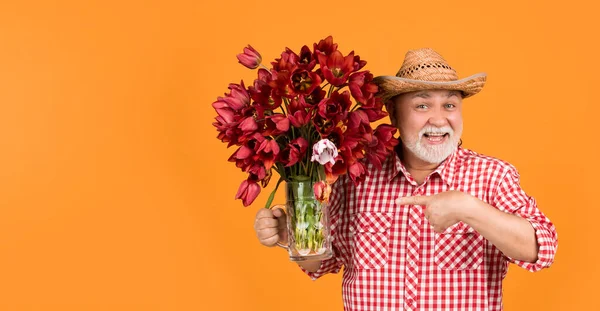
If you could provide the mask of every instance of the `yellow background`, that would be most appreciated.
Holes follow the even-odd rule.
[[[249,42],[270,62],[287,46],[295,50],[332,34],[342,52],[356,51],[374,74],[395,74],[408,48],[431,47],[439,51],[463,77],[483,70],[489,74],[488,82],[482,93],[466,101],[464,146],[511,162],[520,170],[523,186],[557,227],[560,243],[554,266],[535,275],[511,265],[504,289],[505,310],[599,310],[597,282],[600,277],[598,241],[598,110],[598,9],[589,1],[356,1],[91,1],[1,1],[0,15],[0,310],[282,310],[341,310],[341,275],[331,275],[313,283],[290,262],[283,250],[260,247],[252,229],[254,215],[268,198],[265,190],[249,209],[233,199],[244,174],[226,160],[233,151],[216,139],[211,103],[226,91],[227,83],[253,80],[256,74],[238,64],[235,56]]]

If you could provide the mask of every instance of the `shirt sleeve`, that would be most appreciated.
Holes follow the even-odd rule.
[[[333,254],[332,258],[322,261],[320,268],[314,272],[310,272],[305,269],[300,267],[313,281],[329,273],[338,273],[343,265],[342,259],[338,249],[336,246],[336,228],[339,222],[340,216],[340,211],[344,203],[344,191],[343,186],[344,182],[341,177],[337,182],[333,184],[328,208],[330,212],[330,235],[332,238],[332,242]]]
[[[539,248],[537,261],[533,263],[516,260],[507,256],[508,261],[513,263],[532,272],[538,271],[549,266],[553,263],[557,248],[558,242],[556,228],[552,223],[538,208],[535,199],[528,196],[520,186],[519,173],[512,167],[503,177],[500,182],[494,197],[494,206],[502,211],[520,216],[530,222],[535,231],[537,241]]]
[[[314,272],[310,272],[305,269],[300,267],[302,271],[304,271],[313,281],[325,275],[330,273],[334,273],[334,274],[339,272],[342,266],[341,262],[337,253],[334,246],[334,254],[332,258],[322,261],[320,268]]]

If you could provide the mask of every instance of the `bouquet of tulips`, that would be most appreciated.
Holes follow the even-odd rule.
[[[388,124],[380,124],[374,131],[370,124],[387,116],[383,109],[383,102],[375,95],[379,89],[372,81],[374,76],[363,68],[367,63],[352,52],[344,56],[330,36],[313,44],[312,49],[305,45],[297,53],[287,47],[268,67],[263,65],[261,55],[249,45],[237,58],[241,64],[251,69],[258,69],[257,77],[248,88],[243,82],[230,84],[227,93],[212,104],[217,113],[216,122],[212,123],[218,129],[218,139],[237,148],[228,160],[248,174],[248,178],[242,182],[236,195],[236,199],[241,199],[244,206],[250,205],[271,179],[274,170],[279,176],[279,181],[265,205],[269,207],[280,182],[314,181],[314,195],[321,201],[327,201],[330,191],[330,186],[340,175],[347,174],[356,185],[366,177],[366,160],[380,168],[384,160],[398,143],[394,136],[396,129]]]

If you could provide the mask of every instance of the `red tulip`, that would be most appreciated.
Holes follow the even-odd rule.
[[[352,95],[357,101],[362,104],[366,104],[368,99],[372,98],[378,90],[377,84],[372,83],[373,75],[367,71],[363,71],[361,72],[353,73],[349,78],[349,83],[348,85]]]
[[[364,110],[364,109],[360,108],[354,111],[353,111],[348,114],[348,122],[347,124],[349,128],[349,130],[353,131],[357,131],[359,128],[364,127],[370,127],[370,122],[369,124],[368,116]]]
[[[224,123],[232,123],[236,121],[236,117],[239,117],[233,109],[229,108],[225,102],[221,100],[216,101],[212,104],[214,108],[217,113],[218,117],[222,119]]]
[[[249,106],[250,102],[250,96],[245,87],[243,81],[240,82],[242,83],[238,84],[231,83],[228,87],[230,91],[230,94],[225,93],[225,97],[218,97],[216,103],[215,101],[212,105],[219,115],[229,122],[232,122],[233,114],[239,115],[239,112],[243,109]]]
[[[322,117],[332,121],[332,122],[337,123],[337,121],[346,119],[349,109],[352,104],[349,92],[345,91],[340,94],[336,91],[334,91],[330,98],[324,99],[318,104],[318,114]]]
[[[331,133],[326,138],[333,142],[335,146],[342,147],[344,139],[347,134],[346,133],[342,127],[338,126],[333,129]]]
[[[354,62],[354,52],[351,52],[348,56],[344,57],[341,52],[336,50],[328,56],[321,54],[318,55],[319,62],[321,66],[321,69],[326,80],[330,83],[335,86],[341,86],[346,83],[348,78],[351,73],[355,71]]]
[[[226,94],[227,96],[223,99],[234,111],[238,111],[246,107],[250,104],[250,98],[249,94],[245,88],[243,81],[239,84],[230,84],[228,88],[230,89],[230,94]]]
[[[259,160],[256,160],[252,166],[248,169],[248,173],[252,174],[250,175],[252,176],[256,176],[255,180],[262,180],[268,175],[264,163]]]
[[[270,63],[273,67],[273,71],[277,72],[284,71],[291,72],[295,70],[298,66],[298,62],[300,58],[298,55],[288,48],[282,53],[280,58],[275,59],[275,61]]]
[[[246,67],[250,69],[255,69],[259,66],[262,61],[262,57],[261,56],[252,46],[248,45],[249,46],[243,49],[243,53],[237,55],[237,58],[239,62],[240,63]]]
[[[279,135],[288,131],[290,126],[290,120],[286,116],[282,114],[277,113],[272,115],[265,118],[265,130],[262,135],[269,136],[275,136]]]
[[[340,155],[337,157],[339,158],[334,165],[326,164],[325,167],[326,181],[330,184],[331,184],[335,183],[339,176],[345,175],[347,172],[347,168],[346,163],[344,163]]]
[[[256,198],[261,190],[260,185],[256,181],[249,179],[243,181],[241,184],[235,197],[235,199],[242,199],[243,205],[248,207]]]
[[[347,124],[348,128],[347,135],[351,135],[359,139],[362,139],[370,142],[372,138],[372,133],[373,131],[370,124],[368,116],[364,109],[360,108],[348,114],[348,122]]]
[[[325,90],[324,90],[320,88],[316,88],[311,94],[304,97],[304,99],[305,103],[311,106],[317,105],[321,100],[325,98],[326,94]]]
[[[363,181],[367,175],[367,172],[365,166],[361,161],[358,161],[348,167],[348,172],[350,177],[353,181],[355,185],[357,185]]]
[[[400,142],[393,136],[397,130],[396,128],[390,125],[384,124],[380,124],[376,129],[374,133],[374,137],[370,145],[368,146],[366,154],[367,154],[367,159],[379,169],[381,169],[383,162],[387,157],[394,149],[394,147]]]
[[[285,167],[289,167],[297,163],[302,160],[305,155],[308,148],[308,141],[302,137],[298,137],[290,142],[281,152],[279,155],[279,160]]]
[[[332,53],[337,50],[338,45],[334,43],[333,44],[333,40],[332,36],[328,36],[327,38],[320,40],[318,44],[316,42],[313,46],[315,53],[314,57],[317,58],[319,54],[324,54],[322,55],[328,56]]]
[[[274,163],[280,151],[279,146],[275,140],[267,139],[262,141],[256,153],[258,157],[264,164],[266,170],[270,170]]]
[[[291,73],[286,70],[283,71],[275,72],[272,79],[269,82],[269,86],[274,89],[271,94],[276,101],[281,99],[281,97],[293,98],[296,95],[290,84]]]
[[[237,167],[241,168],[245,172],[249,172],[252,167],[262,165],[262,162],[257,164],[258,157],[256,155],[257,151],[261,144],[265,139],[261,134],[255,133],[239,148],[231,155],[228,161],[235,162]],[[259,170],[255,168],[254,171],[255,175],[262,175]],[[258,176],[262,178],[264,176]]]
[[[230,162],[234,162],[236,163],[236,167],[240,168],[244,171],[246,171],[249,167],[251,163],[252,159],[252,157],[254,154],[254,150],[248,146],[246,145],[242,145],[244,146],[241,146],[232,154],[228,160]]]
[[[240,121],[237,121],[238,116],[234,115],[231,111],[225,110],[218,110],[219,116],[215,117],[216,122],[213,122],[213,126],[217,127],[218,134],[217,138],[223,142],[227,142],[229,147],[233,145],[241,145],[249,139],[245,135],[239,126]],[[231,120],[224,116],[226,111],[228,115],[231,112],[233,120]]]
[[[364,146],[362,142],[363,138],[356,135],[349,134],[347,131],[344,139],[339,149],[339,153],[345,164],[348,168],[350,166],[359,160],[364,158],[365,156],[363,152]]]
[[[255,119],[251,116],[252,117],[247,117],[243,119],[242,120],[239,124],[239,127],[245,135],[251,134],[258,129],[258,124],[257,124]]]
[[[297,69],[292,73],[291,78],[291,85],[293,89],[296,94],[307,94],[305,95],[311,94],[318,86],[319,88],[322,81],[319,75],[315,72],[309,71],[302,69]]]
[[[360,56],[356,55],[354,57],[354,71],[357,71],[363,68],[367,63],[366,61],[360,59]]]
[[[254,80],[254,85],[249,87],[248,91],[253,101],[266,109],[273,110],[279,107],[281,103],[281,97],[276,98],[272,98],[271,95],[272,88],[269,84],[272,79],[272,73],[262,68],[258,70],[258,79]]]
[[[308,113],[306,108],[298,102],[304,102],[301,96],[299,100],[293,99],[288,107],[289,111],[288,118],[290,122],[294,127],[299,128],[309,123],[311,115]]]
[[[243,81],[239,84],[230,84],[229,86],[230,94],[226,93],[224,97],[218,97],[217,100],[212,105],[218,115],[215,122],[213,124],[219,132],[218,138],[224,142],[229,142],[228,146],[235,145],[243,143],[242,132],[238,126],[240,121],[244,121],[244,116],[250,107],[250,96],[245,87]],[[251,126],[251,121],[247,121],[244,127]]]
[[[330,120],[325,117],[323,117],[319,114],[315,114],[313,118],[312,119],[312,123],[315,127],[317,131],[321,136],[322,137],[327,137],[334,129],[336,124],[335,124]]]
[[[269,177],[270,173],[267,169],[264,160],[269,158],[269,154],[266,154],[264,144],[266,141],[265,137],[258,133],[255,133],[248,141],[234,152],[230,157],[228,161],[235,162],[237,167],[250,174],[254,179],[256,181],[269,182],[264,180],[267,177]],[[272,165],[272,163],[268,165]]]
[[[369,122],[374,122],[379,120],[389,115],[388,114],[388,113],[382,110],[383,104],[380,99],[381,98],[375,97],[373,97],[368,100],[366,105],[361,106],[360,110],[361,109],[367,114]]]
[[[244,111],[243,116],[239,117],[236,123],[236,128],[234,132],[236,136],[237,141],[243,144],[254,137],[255,134],[260,132],[260,131],[264,126],[264,121],[258,121],[263,119],[263,113],[259,111],[253,107],[249,107]]]
[[[312,71],[315,66],[317,61],[310,49],[309,47],[305,45],[301,49],[298,62],[298,67],[305,70],[310,71]]]

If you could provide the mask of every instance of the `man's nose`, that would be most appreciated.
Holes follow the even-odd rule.
[[[435,111],[437,112],[433,112],[428,121],[431,125],[438,127],[440,127],[444,126],[448,124],[447,119],[443,112],[439,111]]]

